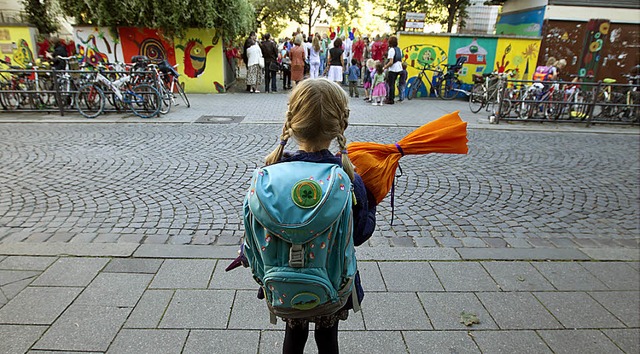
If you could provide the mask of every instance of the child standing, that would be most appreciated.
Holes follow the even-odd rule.
[[[371,97],[370,96],[372,80],[372,75],[371,75],[374,70],[374,60],[369,58],[366,62],[366,64],[364,70],[363,86],[365,91],[365,101],[370,101]]]
[[[291,59],[290,59],[288,51],[285,49],[283,49],[281,55],[282,53],[282,62],[281,60],[282,67],[283,89],[291,89]]]
[[[387,93],[385,78],[382,62],[377,61],[375,67],[376,70],[373,76],[372,85],[373,88],[372,93],[372,105],[377,105],[382,106]]]
[[[360,68],[358,67],[358,63],[356,59],[351,59],[351,65],[348,70],[349,92],[350,97],[354,97],[359,98],[359,94],[357,86],[358,81],[360,72]]]
[[[406,83],[408,74],[407,71],[407,64],[406,62],[402,62],[402,70],[399,74],[398,79],[399,101],[401,102],[404,100],[405,96]]]
[[[266,165],[283,164],[292,163],[288,167],[300,166],[300,162],[324,164],[333,164],[341,167],[351,183],[355,201],[351,204],[353,221],[352,237],[354,246],[360,245],[370,238],[375,228],[375,197],[368,191],[359,175],[355,173],[346,149],[347,140],[344,134],[349,118],[348,98],[344,90],[336,83],[321,78],[305,80],[295,87],[290,97],[284,125],[278,147],[265,158]],[[306,318],[302,312],[282,319],[286,322],[285,336],[283,344],[283,353],[288,354],[303,353],[309,333],[309,322],[315,322],[314,336],[319,353],[338,353],[338,321],[347,319],[349,310],[356,306],[351,296],[344,306],[331,314]],[[299,150],[292,154],[284,154],[284,147],[292,137],[297,141]],[[354,279],[354,288],[359,302],[364,296],[358,272]],[[338,156],[328,151],[334,139],[341,151]],[[350,234],[335,233],[344,237],[351,237]],[[311,186],[314,182],[306,183]]]

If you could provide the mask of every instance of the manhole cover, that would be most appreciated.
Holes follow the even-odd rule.
[[[220,124],[240,123],[244,118],[244,116],[219,116],[207,115],[203,115],[194,122],[197,123]]]

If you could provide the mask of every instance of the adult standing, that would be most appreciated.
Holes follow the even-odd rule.
[[[328,79],[335,82],[340,84],[343,79],[343,69],[344,65],[343,58],[342,40],[340,38],[336,38],[333,44],[333,48],[330,49],[327,59],[329,67],[328,74]]]
[[[265,92],[277,92],[276,81],[277,72],[279,68],[278,61],[278,51],[276,43],[272,40],[270,34],[268,33],[264,35],[263,40],[260,45],[265,64]]]
[[[322,50],[318,36],[314,36],[313,38],[311,47],[309,51],[310,76],[311,79],[318,78],[321,65],[320,57]]]
[[[362,66],[364,62],[364,49],[365,45],[363,40],[359,37],[358,38],[355,42],[352,47],[353,55],[353,59],[356,59],[359,66]]]
[[[388,69],[387,76],[387,83],[388,85],[387,100],[383,103],[388,104],[394,104],[395,96],[395,83],[398,76],[403,70],[402,65],[402,51],[397,46],[398,44],[396,36],[391,36],[388,41],[389,48],[387,55],[387,62],[383,69]]]
[[[376,35],[374,42],[371,47],[371,57],[374,61],[378,61],[382,62],[384,58],[384,53],[382,50],[382,40],[379,35]]]
[[[302,46],[302,35],[297,35],[294,40],[294,46],[290,49],[291,67],[291,79],[293,83],[294,88],[297,84],[297,83],[303,80],[304,76],[305,58],[306,60],[305,50]]]
[[[320,43],[321,47],[320,58],[320,70],[324,71],[326,64],[327,56],[329,47],[328,46],[329,42],[328,37],[326,33],[322,33],[322,38]],[[319,74],[323,75],[323,72]]]
[[[262,70],[261,66],[262,52],[259,45],[255,41],[251,41],[249,47],[246,51],[247,55],[247,83],[250,87],[250,92],[255,93],[259,93],[257,87],[261,84],[262,78]]]
[[[245,41],[243,46],[242,55],[243,62],[244,62],[247,69],[247,76],[248,74],[248,67],[249,69],[247,51],[250,46],[256,41],[256,34],[253,30]],[[246,91],[250,91],[252,86],[247,83],[246,87]]]

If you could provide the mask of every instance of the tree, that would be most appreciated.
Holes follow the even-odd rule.
[[[384,10],[382,13],[376,15],[388,23],[396,32],[404,29],[406,14],[408,12],[413,12],[426,13],[429,8],[429,4],[427,0],[400,0],[396,2],[384,0],[378,0],[376,5]]]
[[[466,9],[470,4],[470,0],[431,0],[431,10],[427,20],[433,23],[439,23],[447,26],[447,33],[451,33],[453,26],[458,20],[461,28],[465,26],[465,20],[468,16]]]
[[[268,33],[276,35],[282,32],[283,29],[287,26],[290,21],[302,22],[301,12],[302,0],[252,0],[252,4],[255,10],[255,21],[258,28],[262,28]]]
[[[224,39],[231,39],[247,33],[252,30],[254,23],[254,10],[248,0],[172,0],[160,1],[138,0],[59,0],[61,8],[65,15],[75,18],[76,24],[87,24],[112,27],[125,26],[156,28],[161,29],[165,35],[169,37],[176,36],[181,37],[188,28],[215,28],[221,32]]]
[[[27,21],[36,26],[40,34],[50,34],[56,32],[58,28],[55,21],[55,15],[51,8],[51,0],[21,0],[27,15]]]

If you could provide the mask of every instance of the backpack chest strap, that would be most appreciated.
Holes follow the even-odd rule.
[[[303,268],[304,266],[304,256],[305,258],[304,247],[300,244],[294,244],[290,247],[289,258],[289,266],[293,268]]]

